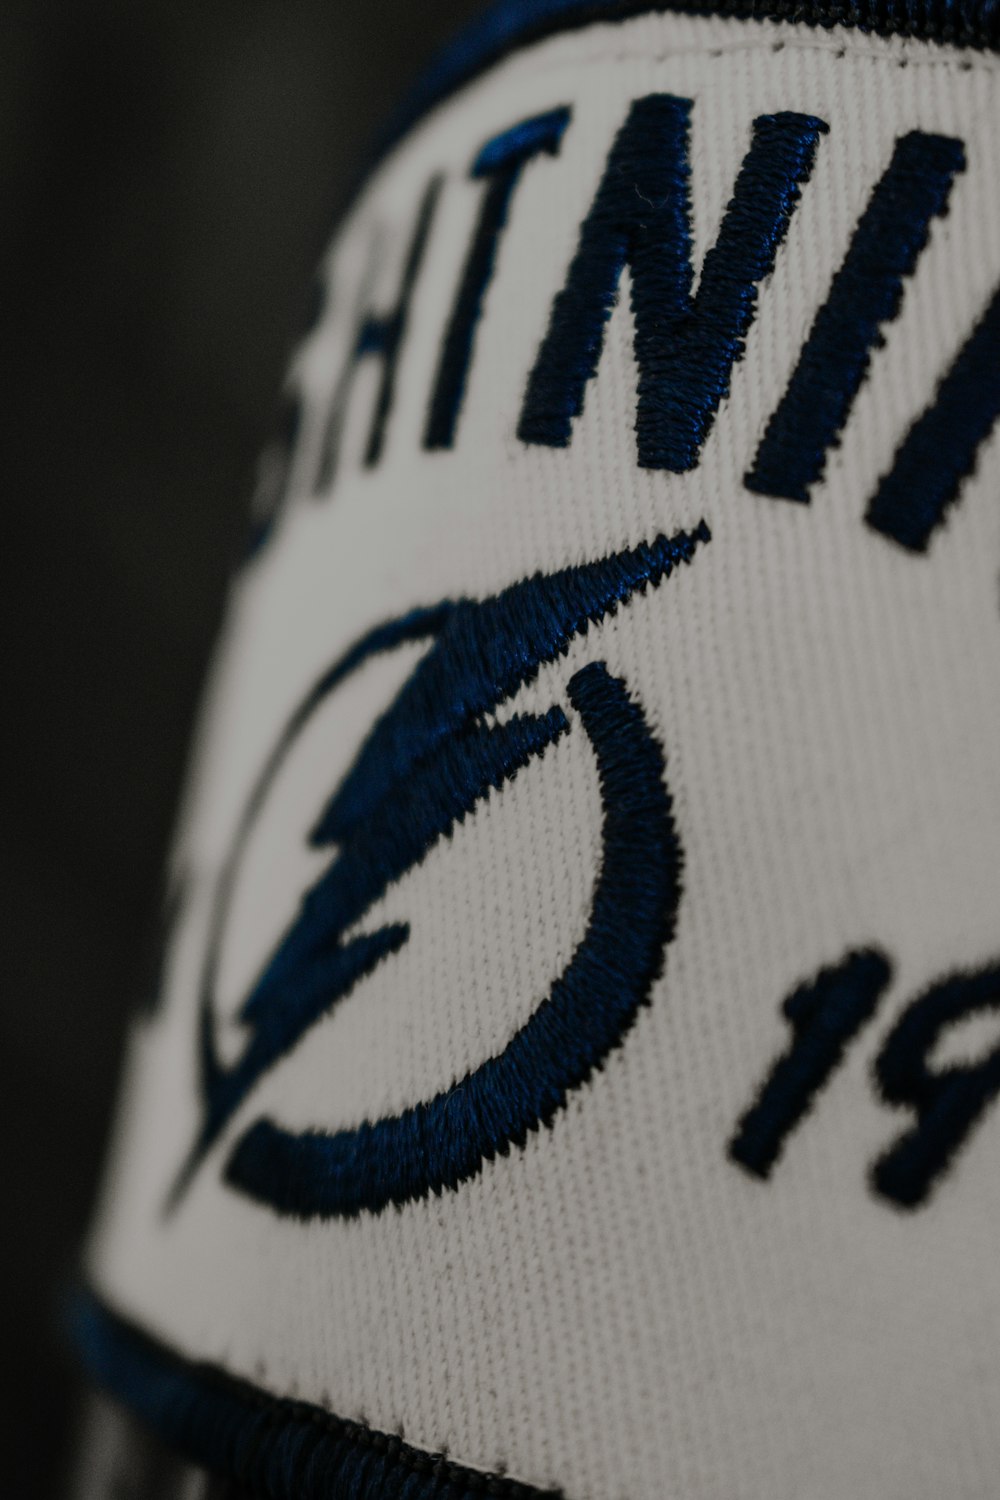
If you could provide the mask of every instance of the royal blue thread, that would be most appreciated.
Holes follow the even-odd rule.
[[[1000,1044],[979,1063],[971,1066],[954,1065],[933,1070],[927,1065],[942,1034],[954,1024],[983,1011],[1000,1012],[1000,964],[973,973],[955,975],[937,983],[908,1006],[888,1036],[875,1063],[875,1080],[887,1104],[910,1107],[916,1114],[915,1124],[875,1163],[870,1174],[873,1190],[904,1208],[914,1209],[926,1201],[936,1180],[947,1170],[978,1119],[1000,1094]]]
[[[486,179],[515,162],[525,163],[542,151],[552,155],[556,154],[571,116],[571,109],[567,106],[557,106],[536,116],[530,117],[490,138],[480,149],[469,173],[475,178]]]
[[[1000,289],[938,387],[934,401],[911,428],[896,454],[892,470],[882,480],[865,516],[869,525],[909,550],[924,551],[951,504],[957,500],[962,482],[974,471],[978,451],[1000,416]]]
[[[312,1131],[296,1135],[267,1120],[256,1122],[238,1142],[226,1169],[227,1181],[283,1213],[303,1217],[352,1216],[458,1187],[497,1155],[523,1145],[529,1132],[551,1122],[570,1091],[583,1083],[621,1041],[662,970],[663,950],[673,935],[680,896],[681,853],[665,784],[663,754],[622,681],[611,677],[602,663],[592,663],[570,679],[569,695],[593,747],[598,765],[603,811],[603,856],[587,932],[569,965],[530,1018],[502,1052],[465,1076],[455,1087],[403,1113],[332,1135]]]
[[[487,290],[493,277],[500,238],[507,224],[511,199],[525,165],[541,151],[555,156],[570,117],[569,108],[560,107],[524,121],[492,138],[483,146],[472,166],[470,175],[487,183],[477,224],[443,342],[439,365],[432,393],[423,445],[427,450],[452,448],[472,358],[475,334]]]
[[[744,480],[749,490],[808,504],[810,487],[823,476],[828,451],[836,446],[869,369],[872,351],[884,341],[881,329],[899,316],[906,278],[911,276],[927,243],[931,220],[946,213],[954,177],[965,167],[964,147],[959,140],[914,131],[897,140],[889,167],[876,186],[853,235],[844,260],[819,311],[782,400],[770,420],[752,468]]]
[[[767,1178],[777,1161],[789,1136],[814,1104],[815,1098],[842,1060],[845,1050],[863,1025],[871,1019],[892,972],[886,959],[873,949],[851,952],[839,965],[822,970],[815,980],[796,989],[784,1002],[781,1011],[792,1027],[791,1046],[776,1061],[752,1106],[742,1118],[729,1148],[729,1157],[756,1177]]]
[[[732,365],[743,356],[745,337],[754,318],[758,284],[773,270],[776,254],[812,165],[819,137],[828,127],[815,117],[784,113],[759,117],[715,245],[707,254],[695,295],[689,185],[689,123],[692,101],[656,94],[634,101],[614,143],[595,198],[584,220],[564,287],[554,297],[549,324],[527,384],[517,433],[524,442],[563,447],[570,442],[573,419],[581,415],[587,383],[595,376],[622,270],[630,268],[635,353],[639,371],[636,428],[639,466],[681,472],[694,468],[720,402],[728,393]]]
[[[308,1402],[277,1397],[213,1367],[183,1358],[108,1309],[86,1292],[74,1301],[71,1332],[93,1381],[126,1407],[166,1445],[192,1463],[239,1484],[259,1500],[489,1500],[562,1500],[559,1491],[542,1491],[504,1476],[472,1470],[438,1455],[414,1449],[399,1438],[338,1417]]]
[[[285,728],[251,794],[222,875],[213,908],[200,1011],[200,1060],[204,1113],[198,1136],[175,1184],[170,1202],[176,1202],[204,1155],[255,1083],[358,979],[406,941],[409,929],[399,923],[345,944],[340,937],[395,879],[419,863],[433,844],[493,786],[498,786],[565,732],[568,724],[560,708],[487,728],[482,719],[565,650],[571,640],[648,585],[657,585],[710,537],[703,522],[695,530],[547,576],[539,574],[483,602],[461,601],[414,613],[370,633],[314,686]],[[226,1069],[218,1058],[214,1040],[215,990],[221,945],[234,883],[255,820],[287,753],[325,696],[373,654],[419,639],[433,642],[363,745],[354,764],[322,812],[310,837],[316,846],[339,844],[339,858],[304,898],[300,913],[243,1005],[242,1019],[254,1029],[241,1060]]]
[[[378,357],[382,362],[382,377],[376,399],[363,462],[367,468],[378,464],[384,447],[386,428],[393,404],[398,363],[407,329],[413,293],[424,258],[442,185],[441,176],[435,176],[430,181],[421,199],[404,262],[396,303],[388,310],[380,313],[365,309],[359,318],[354,339],[334,392],[321,448],[321,455],[314,487],[317,492],[326,490],[332,482],[336,471],[343,428],[354,378],[360,361],[368,357]]]

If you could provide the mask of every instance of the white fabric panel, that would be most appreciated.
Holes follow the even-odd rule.
[[[1000,1112],[986,1113],[923,1209],[905,1214],[871,1193],[866,1171],[909,1122],[876,1098],[870,1064],[902,1009],[934,980],[999,958],[1000,780],[1000,452],[995,435],[925,556],[910,555],[863,524],[866,501],[1000,280],[1000,74],[996,57],[831,30],[652,15],[550,39],[516,53],[431,113],[376,173],[328,255],[329,311],[297,356],[292,378],[309,394],[290,501],[272,543],[238,576],[173,863],[192,877],[160,1012],[136,1028],[118,1142],[89,1256],[92,1280],[112,1305],[185,1353],[482,1469],[500,1469],[578,1500],[980,1500],[995,1490],[1000,1454]],[[530,574],[591,560],[704,520],[713,536],[689,565],[580,639],[502,712],[566,708],[569,677],[594,659],[626,679],[662,743],[685,863],[677,933],[651,1001],[621,1046],[548,1127],[452,1193],[350,1220],[296,1222],[226,1187],[221,1170],[239,1134],[264,1114],[294,1129],[346,1128],[427,1099],[500,1050],[536,1007],[583,935],[599,858],[600,806],[592,751],[572,732],[482,806],[388,892],[362,925],[409,921],[411,941],[317,1024],[251,1093],[170,1216],[163,1201],[199,1124],[195,1018],[212,886],[250,787],[291,710],[344,647],[379,621],[445,597],[485,597]],[[714,240],[757,114],[796,109],[830,124],[698,469],[683,476],[638,468],[633,424],[636,380],[626,282],[569,448],[527,447],[514,436],[526,379],[615,134],[633,99],[658,90],[692,99],[692,185],[696,265]],[[968,159],[808,507],[754,495],[741,482],[866,203],[901,134],[914,129],[961,137]],[[375,659],[333,696],[295,751],[258,829],[223,958],[221,1052],[233,1060],[244,1043],[234,1010],[327,855],[303,850],[303,836],[423,648]],[[729,1162],[726,1143],[790,1033],[778,1007],[796,985],[866,944],[891,956],[892,984],[765,1183]],[[559,152],[524,169],[486,302],[454,450],[420,448],[429,390],[482,189],[467,176],[473,154],[496,131],[562,103],[574,112]],[[391,300],[419,198],[433,172],[445,174],[441,203],[416,290],[381,464],[362,467],[377,369],[358,375],[332,494],[306,493],[375,230],[384,237],[375,301]],[[996,1042],[996,1028],[966,1042],[974,1057]]]

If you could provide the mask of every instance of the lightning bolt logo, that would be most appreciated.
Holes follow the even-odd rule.
[[[659,975],[676,924],[682,857],[665,778],[664,756],[626,684],[595,661],[574,674],[566,687],[571,717],[562,705],[494,723],[489,716],[571,644],[639,591],[657,587],[711,538],[704,521],[697,527],[587,564],[525,579],[486,601],[459,600],[412,612],[367,634],[318,681],[291,717],[252,789],[216,888],[201,987],[198,1045],[202,1121],[169,1195],[168,1211],[176,1208],[207,1155],[262,1077],[357,985],[409,941],[409,924],[393,922],[365,935],[346,937],[382,895],[487,797],[560,741],[579,721],[596,757],[602,808],[602,856],[586,932],[568,965],[503,1051],[470,1072],[459,1085],[399,1114],[336,1132],[293,1132],[262,1118],[239,1135],[223,1170],[229,1185],[284,1215],[331,1218],[374,1212],[459,1186],[553,1117],[624,1036]],[[297,914],[256,977],[239,1010],[250,1037],[236,1062],[224,1065],[216,1043],[216,984],[234,886],[257,818],[290,750],[332,692],[371,657],[417,641],[429,647],[366,739],[354,762],[315,820],[309,839],[314,848],[336,851],[332,863],[303,895]]]

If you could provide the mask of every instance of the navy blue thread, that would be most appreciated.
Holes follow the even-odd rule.
[[[428,450],[451,448],[453,444],[473,353],[475,334],[487,290],[493,277],[500,238],[507,223],[511,199],[525,165],[540,152],[556,155],[571,113],[567,107],[559,107],[522,122],[492,138],[482,147],[470,170],[471,177],[487,182],[479,217],[444,338],[438,370],[431,397],[423,445]]]
[[[931,219],[945,215],[954,178],[966,166],[962,141],[915,131],[898,138],[889,167],[876,185],[855,230],[842,265],[834,277],[827,300],[819,310],[788,387],[769,423],[745,485],[754,492],[808,504],[810,487],[823,476],[829,450],[836,446],[870,366],[872,350],[884,344],[883,327],[896,319],[902,306],[905,279],[911,276],[928,241]]]
[[[643,14],[679,14],[728,17],[750,24],[783,22],[824,29],[844,27],[886,36],[909,36],[947,46],[994,50],[1000,47],[1000,9],[993,0],[496,0],[484,13],[457,34],[423,73],[375,143],[364,171],[359,174],[347,203],[361,190],[370,173],[425,114],[459,89],[512,54],[546,37],[600,23],[621,23]]]
[[[792,1027],[792,1040],[787,1050],[776,1061],[751,1108],[745,1113],[729,1146],[729,1157],[756,1177],[767,1178],[781,1154],[788,1137],[813,1106],[816,1097],[840,1063],[847,1047],[861,1028],[873,1015],[891,974],[889,962],[873,949],[849,953],[837,966],[823,969],[813,981],[797,988],[782,1004],[782,1012]]]
[[[516,717],[503,726],[485,727],[482,718],[566,650],[570,641],[638,591],[658,584],[710,537],[704,521],[692,534],[680,533],[592,563],[532,577],[483,602],[461,601],[414,613],[368,634],[313,687],[282,733],[250,795],[215,898],[201,992],[199,1053],[204,1115],[195,1143],[174,1185],[169,1203],[175,1204],[205,1154],[256,1082],[357,980],[407,940],[408,928],[398,923],[343,945],[340,936],[405,869],[418,865],[435,842],[482,797],[565,732],[568,722],[557,707],[540,717]],[[340,845],[339,858],[304,898],[299,917],[282,940],[243,1007],[241,1019],[254,1029],[242,1058],[228,1069],[219,1061],[214,1040],[214,997],[219,955],[235,878],[260,808],[293,743],[325,696],[374,653],[425,638],[434,642],[364,743],[354,764],[317,821],[310,839],[317,846]]]
[[[656,94],[634,101],[612,147],[596,196],[581,226],[579,242],[564,285],[553,301],[549,324],[527,384],[517,435],[526,443],[568,446],[573,420],[582,412],[586,385],[595,375],[623,269],[630,268],[635,354],[639,372],[636,423],[639,466],[681,472],[692,469],[729,385],[732,365],[743,356],[745,337],[754,318],[758,284],[770,273],[826,125],[816,118],[788,112],[759,117],[714,247],[708,252],[695,295],[689,192],[689,100]]]
[[[547,575],[539,573],[480,603],[466,601],[454,606],[438,644],[405,685],[392,710],[377,723],[354,768],[344,780],[327,815],[327,836],[345,838],[361,818],[445,738],[505,701],[518,688],[532,681],[541,665],[558,659],[574,636],[584,633],[637,591],[660,584],[679,563],[689,561],[698,544],[710,540],[710,531],[703,520],[692,533],[680,532],[624,552]]]
[[[217,1070],[208,1091],[211,1105],[197,1149],[199,1160],[255,1083],[335,1001],[343,997],[387,955],[398,950],[410,936],[407,924],[392,924],[344,943],[340,937],[384,892],[388,885],[422,860],[429,849],[469,813],[491,788],[498,788],[567,730],[566,718],[557,707],[544,716],[514,717],[501,727],[471,727],[459,740],[441,747],[432,765],[415,767],[408,780],[374,808],[353,835],[342,838],[340,858],[306,895],[299,918],[262,972],[238,1017],[252,1029],[252,1038],[237,1066]],[[320,827],[310,840],[318,848],[335,841]]]
[[[382,360],[382,377],[376,399],[363,460],[365,467],[376,467],[382,455],[387,424],[393,403],[398,363],[407,328],[412,297],[423,261],[442,184],[442,178],[436,175],[430,181],[421,199],[405,258],[396,303],[386,312],[363,311],[358,321],[356,334],[334,392],[322,444],[317,476],[314,487],[318,493],[328,488],[336,472],[340,445],[349,397],[358,365],[363,358],[375,356]]]
[[[599,23],[620,23],[642,14],[718,15],[748,22],[786,22],[825,29],[843,27],[890,36],[901,35],[952,46],[994,50],[1000,45],[1000,10],[994,0],[498,0],[455,36],[417,82],[378,141],[373,156],[379,162],[424,115],[447,97],[512,53],[554,34]]]
[[[206,1104],[205,1117],[196,1142],[171,1191],[169,1203],[175,1202],[182,1194],[194,1170],[242,1097],[296,1038],[271,1034],[274,1056],[263,1055],[252,1046],[234,1069],[226,1070],[219,1061],[215,1047],[213,1009],[223,931],[238,871],[249,839],[271,785],[305,726],[326,697],[371,657],[402,645],[422,642],[437,636],[454,607],[450,602],[428,609],[417,609],[366,634],[318,679],[287,722],[249,795],[230,850],[222,866],[212,910],[200,995],[198,1055],[200,1088]],[[398,931],[386,929],[385,952],[391,951],[405,939]],[[374,967],[381,955],[377,942],[369,946],[370,967]],[[363,953],[355,946],[354,956],[359,960]]]
[[[474,1500],[561,1500],[561,1491],[539,1489],[501,1475],[471,1470],[440,1455],[414,1449],[400,1438],[336,1416],[308,1402],[277,1397],[212,1366],[185,1359],[110,1310],[89,1293],[77,1296],[70,1323],[76,1345],[93,1380],[153,1431],[162,1442],[190,1462],[243,1485],[256,1500]]]
[[[931,1071],[927,1063],[942,1033],[955,1023],[983,1011],[1000,1012],[1000,964],[973,973],[953,975],[937,983],[907,1007],[885,1041],[873,1068],[878,1089],[887,1104],[912,1108],[917,1121],[871,1168],[873,1190],[905,1209],[916,1208],[926,1201],[936,1180],[948,1169],[976,1122],[1000,1092],[1000,1044],[974,1066],[954,1065]]]
[[[417,80],[406,99],[372,146],[368,158],[331,220],[328,231],[331,235],[374,171],[422,117],[463,86],[513,53],[549,36],[599,23],[619,23],[642,14],[724,15],[746,23],[793,22],[812,27],[844,27],[886,35],[902,35],[950,46],[995,50],[1000,44],[1000,9],[993,0],[865,0],[761,0],[497,0],[482,15],[455,36]],[[269,532],[248,550],[255,553]]]
[[[680,895],[681,848],[674,827],[661,750],[622,681],[611,677],[602,663],[591,663],[570,680],[568,693],[596,753],[604,818],[602,862],[587,931],[569,965],[530,1018],[498,1056],[489,1059],[448,1090],[400,1114],[331,1135],[312,1131],[295,1135],[263,1118],[239,1140],[226,1168],[227,1181],[286,1215],[331,1217],[377,1211],[457,1187],[478,1173],[486,1162],[524,1144],[528,1133],[550,1123],[571,1090],[581,1085],[621,1041],[662,970],[664,948],[673,936]]]
[[[915,423],[898,449],[892,469],[882,480],[865,516],[870,526],[913,552],[925,551],[936,528],[943,522],[948,508],[957,500],[962,483],[975,469],[978,451],[1000,416],[1000,288],[940,384],[933,402]]]

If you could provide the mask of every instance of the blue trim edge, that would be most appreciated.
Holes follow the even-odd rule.
[[[309,1403],[276,1397],[213,1366],[192,1362],[159,1343],[111,1310],[87,1290],[77,1293],[71,1313],[71,1333],[93,1381],[126,1407],[174,1451],[211,1472],[240,1483],[255,1500],[439,1500],[561,1500],[560,1491],[544,1491],[500,1475],[479,1472],[409,1446],[402,1439],[335,1416]]]
[[[1000,7],[995,0],[496,0],[477,19],[458,32],[417,81],[375,146],[376,165],[418,121],[446,98],[517,49],[555,34],[601,22],[615,23],[646,13],[676,13],[760,21],[791,22],[822,28],[845,27],[886,36],[904,36],[928,42],[984,50],[1000,50]]]

